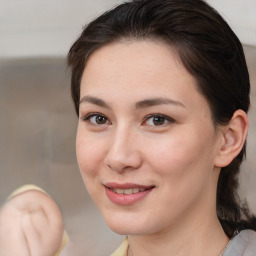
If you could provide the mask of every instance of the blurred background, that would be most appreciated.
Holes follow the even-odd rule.
[[[6,197],[16,188],[23,184],[32,183],[40,186],[49,192],[60,206],[64,216],[65,225],[70,237],[70,243],[63,252],[62,256],[103,256],[110,255],[124,238],[115,234],[108,229],[88,195],[82,181],[76,161],[75,152],[75,140],[77,119],[71,103],[69,85],[70,77],[65,65],[65,57],[70,46],[80,33],[84,25],[105,10],[122,2],[121,0],[43,0],[0,0],[0,147],[0,205],[4,203]],[[247,159],[243,164],[240,178],[241,182],[240,192],[242,197],[248,200],[250,208],[256,213],[256,79],[256,0],[209,0],[208,2],[220,12],[231,26],[243,43],[252,83],[252,106],[249,115],[251,125],[248,138],[248,150]]]

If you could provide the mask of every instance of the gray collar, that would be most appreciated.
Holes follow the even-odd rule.
[[[242,231],[234,237],[228,246],[223,255],[224,256],[256,256],[256,232],[252,230],[244,230]]]

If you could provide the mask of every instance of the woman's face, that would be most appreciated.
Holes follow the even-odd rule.
[[[199,217],[200,219],[215,214],[215,203],[216,187],[219,170],[215,165],[220,138],[212,122],[210,109],[206,100],[198,90],[194,79],[180,63],[171,49],[162,43],[147,41],[131,41],[126,43],[118,42],[102,47],[91,55],[85,67],[81,83],[80,115],[77,134],[77,159],[84,181],[89,192],[110,228],[121,234],[151,234],[165,230]]]

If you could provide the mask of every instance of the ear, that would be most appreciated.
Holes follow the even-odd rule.
[[[220,142],[221,142],[214,162],[216,167],[224,167],[230,164],[235,157],[239,154],[243,147],[247,135],[249,123],[248,118],[245,112],[244,111],[239,109],[239,110],[235,111],[230,121],[227,125],[220,127],[221,132],[220,133],[221,139],[220,137]]]

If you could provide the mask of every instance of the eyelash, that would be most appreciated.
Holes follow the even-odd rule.
[[[111,124],[111,123],[106,116],[100,113],[90,113],[80,119],[84,120],[83,121],[87,122],[92,125],[100,125]],[[161,124],[150,124],[150,126],[157,127],[162,127],[168,123],[174,123],[175,121],[174,119],[168,116],[161,114],[151,114],[147,116],[146,116],[143,121],[142,124],[147,124],[145,123],[151,119],[155,118],[159,118],[165,123]],[[100,118],[102,117],[104,120],[105,118],[105,122],[101,124],[96,122],[92,122],[90,119],[94,118],[92,117],[97,118],[97,117]],[[153,121],[154,123],[154,120]]]
[[[92,125],[103,125],[109,123],[110,123],[108,119],[105,115],[98,113],[90,113],[88,114],[80,119],[82,119],[82,120],[91,124]],[[90,119],[94,117],[97,118],[97,117],[101,117],[105,119],[106,121],[106,123],[101,124],[92,122]]]
[[[146,116],[143,122],[144,123],[145,123],[151,119],[156,118],[158,118],[163,119],[161,120],[165,122],[163,124],[153,125],[150,126],[161,127],[168,123],[174,123],[175,121],[174,119],[168,116],[161,114],[151,114],[147,116]]]

